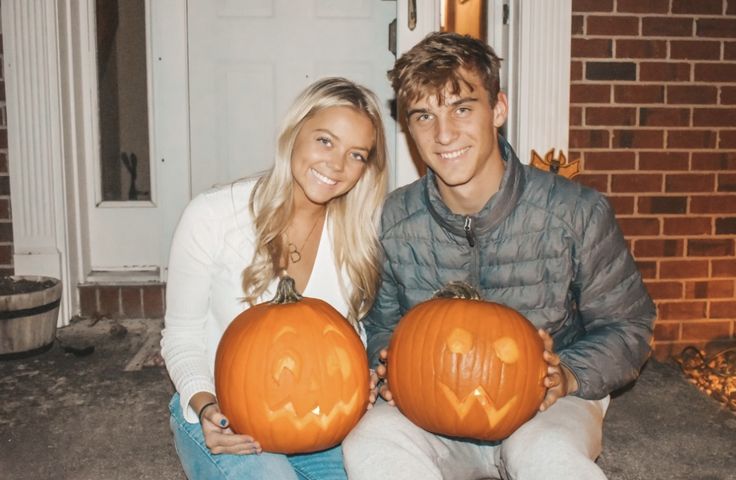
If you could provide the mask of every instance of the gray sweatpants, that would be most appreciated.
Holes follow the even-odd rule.
[[[380,401],[365,415],[342,444],[348,478],[358,480],[474,480],[487,478],[510,480],[594,480],[607,478],[594,462],[601,451],[602,423],[610,398],[592,401],[570,396],[561,398],[547,411],[539,413],[498,446],[492,446],[478,442],[448,438],[430,433],[418,427],[401,414],[397,408]]]

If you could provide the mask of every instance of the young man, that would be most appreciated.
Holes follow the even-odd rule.
[[[432,33],[400,58],[389,73],[405,123],[429,172],[423,178],[390,194],[384,206],[381,240],[385,255],[380,293],[365,321],[369,355],[382,380],[385,376],[386,346],[403,313],[451,281],[463,280],[477,287],[484,298],[516,308],[540,329],[549,368],[545,384],[549,389],[538,414],[501,443],[471,441],[434,435],[414,425],[391,404],[390,385],[380,385],[381,400],[368,412],[343,444],[347,471],[351,479],[468,479],[491,478],[516,479],[605,479],[594,461],[601,451],[602,423],[611,392],[634,380],[648,355],[655,310],[616,222],[613,211],[603,196],[574,182],[522,165],[505,139],[497,132],[507,117],[507,100],[499,90],[499,59],[488,45],[471,38],[450,33]]]

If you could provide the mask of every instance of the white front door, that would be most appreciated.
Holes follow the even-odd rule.
[[[392,93],[386,74],[395,58],[388,48],[389,25],[396,16],[396,2],[381,0],[266,0],[234,1],[188,0],[189,83],[191,150],[191,188],[193,196],[215,184],[226,183],[267,169],[272,165],[276,139],[282,117],[300,90],[317,79],[327,76],[343,76],[369,87],[379,96],[382,104],[390,151],[393,158],[396,125],[389,113],[389,103]]]

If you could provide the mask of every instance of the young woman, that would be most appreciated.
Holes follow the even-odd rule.
[[[302,295],[324,299],[344,315],[364,339],[364,332],[358,320],[368,310],[376,293],[378,277],[377,220],[386,189],[386,145],[379,105],[374,95],[365,88],[342,78],[329,78],[314,83],[299,96],[286,115],[277,144],[274,167],[263,175],[210,190],[194,198],[183,214],[172,243],[167,286],[167,306],[161,351],[177,391],[170,404],[170,422],[178,455],[189,479],[346,479],[340,446],[322,452],[289,456],[263,452],[256,437],[234,433],[218,407],[213,380],[214,359],[219,339],[228,325],[245,308],[272,299],[279,273],[285,269]]]

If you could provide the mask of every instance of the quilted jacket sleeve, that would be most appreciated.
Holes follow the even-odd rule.
[[[634,380],[650,352],[650,342],[656,310],[647,292],[608,202],[601,195],[584,224],[582,243],[577,254],[577,269],[573,287],[585,333],[582,337],[565,349],[559,352],[562,362],[571,370],[578,380],[579,388],[575,395],[588,399],[598,399]]]

